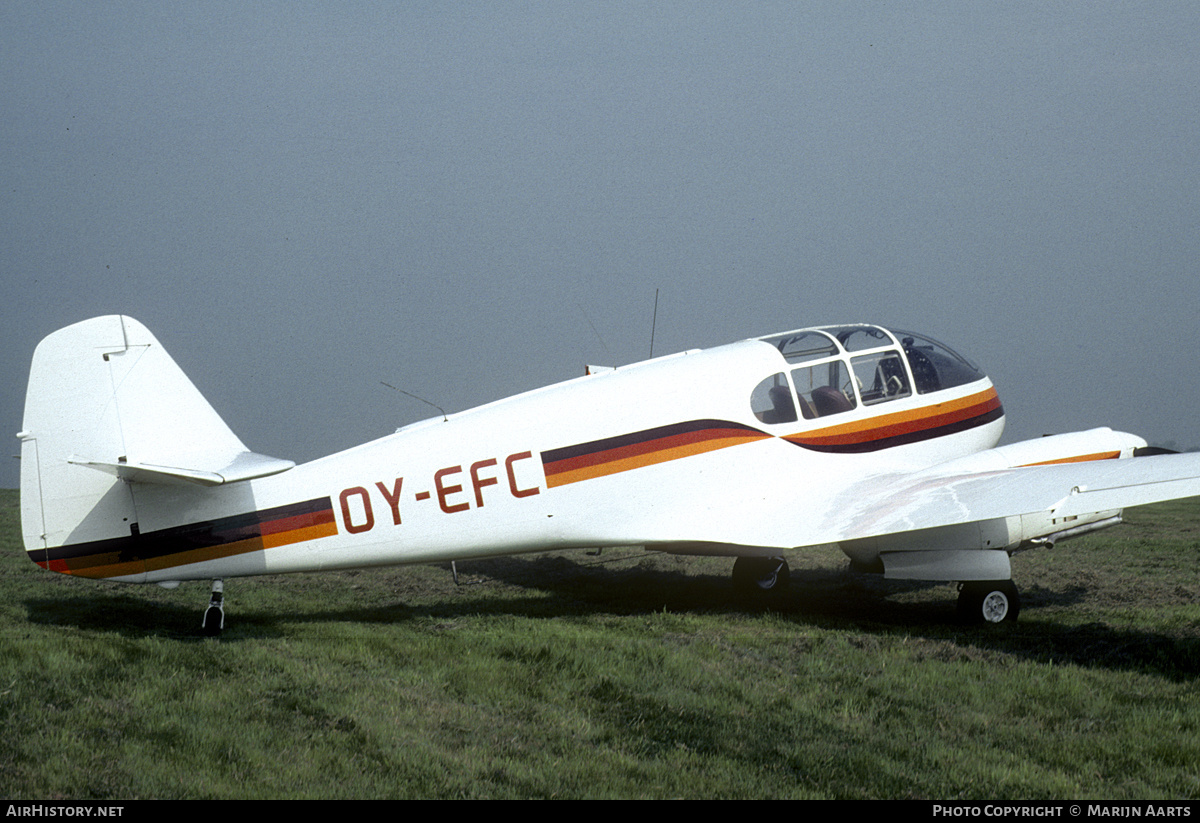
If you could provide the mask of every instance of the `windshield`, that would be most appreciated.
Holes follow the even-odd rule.
[[[972,363],[946,346],[930,338],[908,332],[896,331],[896,336],[900,339],[903,350],[909,362],[918,394],[922,394],[955,387],[983,379],[985,375]]]

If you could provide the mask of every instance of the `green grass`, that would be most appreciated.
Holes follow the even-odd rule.
[[[793,558],[793,591],[761,607],[739,600],[729,582],[729,560],[656,556],[636,550],[541,555],[462,564],[459,574],[482,582],[456,587],[447,568],[433,566],[226,581],[227,629],[219,640],[198,634],[208,586],[193,583],[172,591],[83,581],[41,571],[21,551],[15,492],[0,492],[0,795],[16,799],[247,798],[661,798],[1196,799],[1200,792],[1200,500],[1184,501],[1128,512],[1129,525],[1013,559],[1025,605],[1015,626],[966,628],[954,622],[954,588],[849,575],[841,555],[819,552]]]

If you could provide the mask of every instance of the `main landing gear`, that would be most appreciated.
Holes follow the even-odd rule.
[[[223,597],[223,579],[214,579],[212,587],[210,601],[204,613],[202,621],[202,628],[205,635],[210,636],[218,636],[223,629],[224,620]]]
[[[1017,589],[1011,580],[1003,581],[975,581],[961,583],[957,608],[960,619],[969,623],[998,623],[1016,620],[1020,609],[1020,599]]]
[[[770,591],[780,591],[786,589],[790,580],[790,571],[787,563],[783,557],[736,557],[732,575],[735,588],[740,592],[753,594]]]

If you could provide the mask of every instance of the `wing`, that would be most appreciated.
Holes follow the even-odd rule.
[[[1077,518],[1138,505],[1200,495],[1200,453],[1191,453],[1054,465],[1032,466],[977,472],[957,472],[952,465],[909,476],[882,476],[853,485],[841,499],[840,511],[830,512],[826,522],[830,540],[845,540],[1020,516],[1050,516],[1060,519]]]
[[[1118,522],[1122,508],[1200,495],[1200,453],[1178,454],[1018,467],[1001,466],[995,449],[911,474],[895,473],[864,478],[826,497],[819,510],[799,514],[769,535],[760,532],[755,540],[722,542],[688,541],[654,547],[682,553],[759,555],[778,554],[780,549],[836,544],[855,562],[884,571],[888,577],[934,580],[998,580],[1010,577],[1009,554],[1024,548],[1045,545]]]
[[[881,566],[888,577],[941,580],[1007,579],[1010,575],[1008,554],[1037,545],[1044,545],[1118,523],[1122,508],[1200,495],[1200,454],[1193,453],[1053,465],[1031,466],[980,472],[961,472],[943,467],[907,478],[879,478],[856,485],[851,493],[863,504],[846,497],[841,510],[828,513],[824,542],[837,542],[849,557],[868,566]]]

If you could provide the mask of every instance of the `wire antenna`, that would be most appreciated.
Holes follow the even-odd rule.
[[[596,328],[590,317],[577,300],[576,302],[577,307],[583,315],[589,326],[601,344],[606,357],[611,358],[611,355],[603,339]]]
[[[653,356],[654,340],[655,335],[659,289],[656,288],[655,296],[654,309],[652,321],[652,327],[650,343],[650,353],[649,355],[652,360]]]
[[[436,409],[442,413],[444,422],[448,422],[448,417],[445,411],[439,406],[416,395],[396,387],[384,381],[380,381],[381,384],[398,392],[414,399],[416,399]]]

